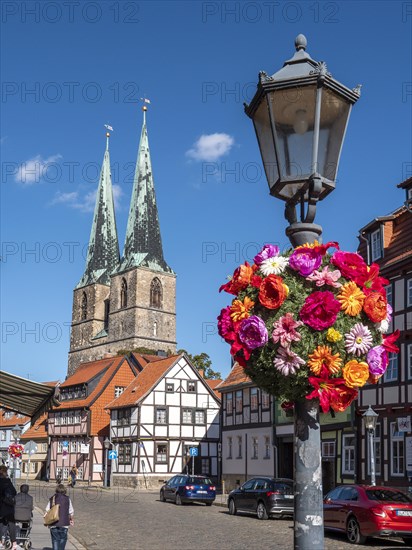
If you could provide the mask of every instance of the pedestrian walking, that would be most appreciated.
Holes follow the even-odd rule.
[[[78,473],[77,469],[75,465],[73,465],[69,473],[69,486],[70,484],[73,488],[75,486],[77,478],[77,473]]]
[[[59,520],[50,527],[52,546],[52,550],[65,550],[68,536],[68,532],[69,526],[74,526],[74,511],[72,503],[70,499],[67,495],[66,487],[62,484],[59,484],[56,488],[55,494],[48,501],[46,508],[46,512],[51,508],[53,499],[55,504],[59,504]]]
[[[5,548],[4,543],[6,535],[8,530],[11,542],[12,542],[12,550],[17,549],[16,536],[16,529],[14,515],[14,499],[16,495],[16,491],[8,475],[8,468],[4,465],[0,465],[0,549]]]

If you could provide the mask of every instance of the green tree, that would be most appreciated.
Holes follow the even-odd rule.
[[[185,353],[188,357],[195,368],[199,370],[203,370],[205,379],[221,379],[221,373],[213,370],[212,367],[212,362],[208,354],[204,352],[196,355],[192,355],[184,349],[179,349],[177,353]]]

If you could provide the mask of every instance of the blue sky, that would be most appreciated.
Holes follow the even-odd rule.
[[[296,34],[305,33],[311,58],[325,61],[332,75],[350,88],[362,83],[362,96],[352,111],[341,158],[336,190],[319,205],[316,222],[323,226],[325,240],[338,240],[343,249],[356,250],[358,230],[376,216],[387,214],[401,205],[405,195],[395,186],[411,174],[411,107],[412,103],[411,48],[412,2],[355,2],[199,2],[86,2],[2,2],[1,203],[1,287],[2,369],[36,380],[64,379],[66,372],[73,289],[83,273],[96,187],[105,145],[105,122],[115,127],[110,146],[119,241],[123,245],[142,117],[140,97],[151,98],[148,127],[165,258],[177,274],[177,344],[194,354],[204,351],[213,359],[213,368],[227,375],[230,369],[229,349],[216,333],[216,318],[221,308],[230,303],[230,295],[218,295],[218,288],[239,263],[251,259],[266,241],[287,245],[282,203],[269,196],[252,123],[243,113],[243,102],[252,98],[259,70],[274,74],[293,53]]]

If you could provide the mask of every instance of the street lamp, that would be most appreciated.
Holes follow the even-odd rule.
[[[11,431],[15,444],[18,444],[22,430],[20,426],[17,423],[12,429]],[[17,457],[13,457],[13,481],[14,485],[16,483],[17,471]]]
[[[332,77],[325,63],[314,61],[306,51],[307,40],[301,33],[295,40],[296,54],[284,63],[283,67],[271,77],[261,70],[256,93],[249,105],[245,105],[245,112],[253,121],[271,195],[286,201],[285,216],[289,223],[286,233],[294,247],[308,242],[312,242],[321,236],[322,228],[314,223],[317,202],[326,197],[334,189],[340,155],[351,108],[360,96],[360,85],[351,91]],[[300,221],[297,220],[296,205],[300,205]]]
[[[296,52],[292,58],[286,61],[281,69],[271,76],[264,72],[260,72],[257,90],[250,104],[245,106],[245,112],[253,121],[271,195],[285,201],[285,217],[289,223],[286,234],[294,247],[307,243],[312,243],[321,237],[322,227],[314,223],[317,202],[325,198],[335,187],[338,164],[351,108],[360,96],[360,85],[352,90],[335,80],[328,71],[325,62],[315,62],[306,51],[307,40],[301,33],[295,40]],[[295,482],[294,549],[318,549],[324,547],[321,447],[318,401],[304,399],[294,403]],[[296,211],[297,205],[300,211],[299,222]]]
[[[369,404],[369,407],[366,412],[362,415],[365,429],[368,433],[369,445],[370,464],[371,478],[371,485],[376,486],[375,464],[374,441],[374,434],[376,426],[378,415]]]
[[[104,482],[104,487],[108,487],[108,468],[109,460],[108,455],[109,449],[111,445],[111,442],[107,436],[103,442],[103,443],[105,451],[105,463]]]

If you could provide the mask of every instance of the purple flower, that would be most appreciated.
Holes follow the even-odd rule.
[[[369,350],[367,357],[367,362],[369,366],[369,370],[372,375],[377,376],[381,376],[385,372],[388,365],[388,355],[383,345],[378,345]]]
[[[239,332],[239,338],[241,342],[245,345],[248,350],[253,350],[266,344],[268,340],[268,332],[266,328],[265,324],[262,319],[256,316],[251,316],[248,318],[243,320],[240,325]]]
[[[320,266],[322,261],[322,257],[320,253],[311,248],[300,247],[294,250],[292,254],[289,259],[289,263],[290,267],[296,271],[298,271],[301,276],[306,277],[310,275]]]
[[[265,260],[273,257],[278,255],[279,253],[279,247],[275,245],[267,244],[263,246],[263,248],[254,258],[254,263],[259,266]]]

